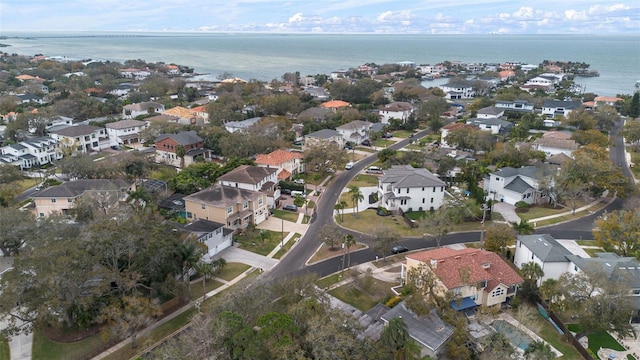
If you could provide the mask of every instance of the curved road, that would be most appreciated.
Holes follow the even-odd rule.
[[[378,158],[375,153],[356,163],[352,169],[338,174],[325,189],[316,207],[316,212],[306,233],[281,261],[265,275],[265,280],[269,280],[313,272],[322,277],[341,270],[346,264],[342,255],[308,266],[304,263],[313,255],[319,245],[315,234],[326,225],[333,222],[334,211],[333,206],[337,201],[342,190],[356,174],[363,170]],[[605,211],[611,211],[623,208],[623,200],[617,199],[604,209],[573,221],[546,227],[539,229],[536,233],[548,233],[556,238],[565,239],[593,239],[592,230],[594,221]],[[620,166],[626,177],[632,178],[626,163],[622,138],[616,135],[622,125],[620,121],[614,124],[611,134],[615,145],[611,147],[610,156],[612,161]],[[441,240],[441,245],[447,245],[461,243],[476,242],[480,240],[480,232],[451,233]],[[432,247],[436,247],[435,240],[428,241],[422,238],[404,238],[399,242],[411,250]],[[369,248],[351,253],[351,265],[374,261],[377,254],[372,249]],[[411,138],[405,139],[389,147],[397,150],[409,144],[411,140],[419,139],[427,134],[429,130],[424,130],[417,133]],[[355,236],[357,242],[370,243],[368,236],[352,231],[345,230]]]

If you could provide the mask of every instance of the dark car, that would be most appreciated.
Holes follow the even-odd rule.
[[[410,250],[406,247],[401,245],[397,245],[397,246],[392,247],[391,252],[394,254],[398,254],[403,253],[408,251]]]
[[[289,189],[282,189],[281,192],[282,194],[291,195],[291,190]]]
[[[283,206],[283,210],[292,211],[297,211],[298,209],[298,207],[296,205],[292,204],[287,204]]]
[[[393,137],[393,134],[389,133],[386,133],[382,135],[382,139],[383,138],[387,139]]]
[[[371,146],[371,144],[370,140],[367,139],[363,141],[362,142],[361,144],[365,146]]]

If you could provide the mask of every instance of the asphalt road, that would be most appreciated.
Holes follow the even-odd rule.
[[[319,245],[316,235],[325,225],[333,222],[334,211],[333,206],[337,201],[341,191],[355,175],[367,167],[377,159],[377,154],[372,154],[354,165],[352,169],[341,173],[325,188],[324,193],[319,202],[309,228],[305,235],[293,249],[266,275],[265,280],[270,280],[289,276],[306,274],[312,272],[324,277],[346,267],[347,260],[342,255],[308,266],[304,263],[311,257]],[[559,239],[593,239],[592,229],[595,221],[603,212],[621,209],[625,202],[621,199],[617,199],[604,209],[576,220],[538,229],[535,233],[548,233]],[[611,147],[610,156],[612,161],[621,167],[624,175],[631,179],[631,173],[627,166],[622,138],[616,135],[622,124],[621,120],[614,125],[610,135],[614,140],[615,146]],[[480,232],[451,233],[442,239],[441,245],[475,242],[480,241]],[[414,250],[436,246],[435,240],[427,240],[420,238],[403,238],[398,242],[410,250]],[[351,266],[376,260],[376,252],[369,248],[351,253]],[[396,150],[408,145],[410,141],[419,139],[427,134],[427,129],[417,133],[411,138],[405,139],[389,147]],[[351,231],[343,230],[353,234],[358,242],[370,243],[370,238],[365,235]]]

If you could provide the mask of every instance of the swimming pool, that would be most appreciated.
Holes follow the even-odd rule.
[[[528,348],[529,344],[533,342],[532,338],[519,330],[513,325],[506,321],[502,320],[496,320],[491,323],[492,328],[497,332],[502,333],[510,342],[514,346],[524,350]]]

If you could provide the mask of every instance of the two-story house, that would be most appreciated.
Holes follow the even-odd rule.
[[[122,115],[123,119],[132,119],[136,117],[141,115],[160,114],[165,111],[165,106],[162,104],[154,102],[143,102],[141,103],[131,104],[123,106],[123,111]]]
[[[424,168],[414,168],[409,165],[396,165],[385,171],[384,175],[379,178],[378,188],[380,203],[389,210],[394,211],[400,209],[405,212],[412,211],[422,211],[438,209],[443,204],[445,183],[433,174]]]
[[[205,245],[208,251],[203,256],[203,260],[206,262],[211,262],[216,255],[233,244],[233,230],[225,227],[224,224],[212,221],[201,219],[197,219],[185,225],[176,224],[179,230],[187,233],[190,236],[196,237],[197,241]]]
[[[303,153],[279,149],[267,154],[258,154],[256,157],[255,162],[258,166],[277,169],[277,180],[291,180],[293,175],[294,175],[304,172],[304,164],[303,160],[304,156]]]
[[[342,137],[345,141],[353,143],[357,145],[362,143],[364,141],[369,139],[369,135],[372,123],[366,121],[356,120],[340,126],[335,129]]]
[[[235,187],[253,191],[264,192],[267,196],[267,205],[271,208],[275,208],[280,197],[280,190],[278,187],[278,182],[277,175],[278,169],[258,166],[242,165],[235,169],[219,177],[217,182],[224,186]]]
[[[388,124],[391,119],[401,120],[401,123],[405,123],[409,117],[414,111],[413,105],[407,102],[394,102],[389,104],[382,106],[378,111],[381,123]]]
[[[510,131],[513,126],[513,123],[499,118],[471,118],[467,120],[467,124],[473,125],[484,131],[488,131],[492,134],[497,134],[506,133]]]
[[[155,158],[157,163],[165,163],[180,168],[187,166],[194,162],[199,158],[206,161],[211,158],[210,150],[204,148],[204,140],[197,135],[196,131],[183,131],[176,134],[163,134],[155,138]],[[184,151],[184,156],[180,156],[180,150],[181,146]]]
[[[56,139],[49,137],[41,137],[32,139],[13,144],[8,145],[0,148],[0,163],[13,165],[18,167],[23,170],[38,166],[49,164],[61,159],[63,155],[57,150],[58,144]]]
[[[55,130],[50,130],[50,136],[58,141],[60,148],[67,148],[72,151],[84,154],[101,151],[101,150],[110,146],[107,137],[106,129],[101,127],[92,126],[92,125],[81,124],[74,126],[70,126]]]
[[[478,110],[477,113],[477,118],[482,119],[496,119],[501,118],[504,114],[505,109],[495,106],[489,106]]]
[[[405,282],[412,281],[411,277],[414,269],[433,272],[437,278],[437,284],[434,292],[440,297],[449,292],[455,297],[450,306],[457,311],[467,311],[478,306],[488,307],[499,306],[515,296],[519,285],[523,283],[523,279],[496,253],[483,250],[469,248],[460,250],[456,250],[448,248],[438,248],[406,255],[406,262],[402,263],[401,277]]]
[[[450,82],[439,87],[444,91],[446,95],[446,99],[454,100],[455,99],[469,99],[475,97],[475,92],[471,84]]]
[[[550,119],[557,116],[561,116],[567,118],[571,111],[578,109],[582,104],[580,101],[549,100],[544,100],[541,113],[543,115]]]
[[[521,168],[504,167],[490,174],[484,178],[483,184],[483,188],[487,194],[487,198],[495,201],[504,202],[513,205],[517,202],[523,201],[529,204],[535,203],[541,200],[545,195],[538,190],[538,180],[544,173],[544,169],[533,166],[519,167]]]
[[[305,135],[304,139],[304,143],[303,150],[310,147],[317,146],[323,144],[330,144],[342,149],[345,144],[345,140],[339,132],[335,130],[331,129],[323,129],[318,131]]]
[[[140,142],[140,133],[148,126],[148,122],[136,120],[128,119],[106,124],[106,129],[110,142],[110,146],[117,146],[134,144]]]
[[[217,184],[198,192],[184,197],[186,215],[189,220],[202,219],[213,221],[225,224],[225,227],[235,230],[244,229],[250,224],[258,225],[267,219],[269,215],[267,203],[267,195],[261,192],[226,186]]]
[[[496,107],[503,109],[506,111],[511,111],[525,113],[534,113],[534,104],[529,102],[525,100],[517,100],[511,101],[497,100],[495,106]]]
[[[135,191],[135,183],[131,181],[106,179],[81,179],[73,181],[69,181],[57,186],[52,186],[45,189],[32,195],[35,206],[35,211],[38,217],[45,217],[55,213],[65,215],[69,215],[69,210],[74,207],[79,198],[84,197],[93,197],[88,201],[94,201],[99,200],[101,206],[108,208],[116,204],[127,200],[129,192]]]

